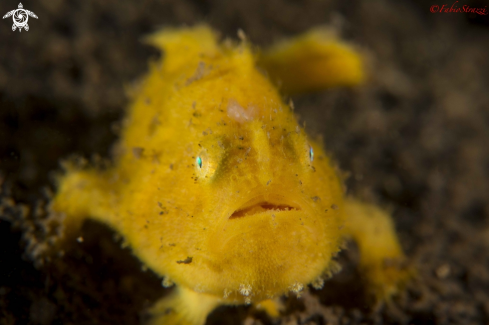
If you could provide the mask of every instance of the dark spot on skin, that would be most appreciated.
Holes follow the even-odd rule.
[[[178,264],[190,264],[192,261],[193,257],[188,257],[184,260],[181,260],[175,262]]]
[[[170,243],[169,245],[170,247],[174,247],[177,245],[174,243]]]
[[[205,76],[206,73],[205,68],[205,63],[203,62],[199,62],[199,64],[193,76],[192,76],[188,79],[187,80],[185,84],[187,86],[191,84],[192,82],[197,81],[201,79]]]
[[[315,196],[310,198],[315,202],[316,202],[321,199],[317,196]]]
[[[161,123],[159,119],[158,114],[156,114],[151,121],[149,125],[149,135],[152,136],[155,132],[158,126],[162,124]]]
[[[338,210],[339,209],[337,205],[336,204],[332,204],[334,205],[331,205],[331,208],[334,210]]]
[[[152,156],[152,162],[155,164],[160,164],[160,162],[159,158],[161,154],[161,152],[154,152]]]
[[[136,159],[140,159],[142,157],[144,150],[144,148],[140,147],[136,147],[132,148],[132,151],[133,155]]]

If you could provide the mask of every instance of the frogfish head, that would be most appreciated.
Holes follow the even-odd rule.
[[[201,243],[201,268],[216,275],[209,278],[216,283],[208,286],[216,293],[223,293],[234,301],[251,301],[263,299],[290,291],[298,291],[319,277],[330,267],[331,259],[338,251],[343,223],[342,186],[333,166],[319,144],[311,140],[297,123],[289,107],[284,105],[266,109],[259,105],[230,98],[225,101],[225,115],[219,127],[213,128],[212,134],[207,134],[199,141],[194,163],[195,186],[199,186],[198,210],[194,212],[204,222],[199,224]]]
[[[212,63],[204,63],[198,66],[213,67],[202,77],[180,87],[178,95],[172,97],[171,105],[182,106],[177,114],[166,116],[171,127],[169,134],[179,134],[177,150],[184,153],[182,167],[170,183],[179,188],[180,197],[174,200],[185,203],[186,210],[182,217],[166,217],[164,226],[172,229],[180,256],[194,257],[189,265],[172,264],[167,268],[173,270],[169,276],[197,291],[223,296],[231,301],[240,302],[259,301],[291,291],[297,292],[329,270],[334,255],[338,252],[342,236],[341,231],[344,222],[341,180],[320,144],[310,139],[297,121],[290,105],[286,105],[272,83],[255,68],[252,55],[245,49],[233,51],[223,59]]]

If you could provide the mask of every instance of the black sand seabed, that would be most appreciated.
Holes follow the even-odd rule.
[[[159,55],[155,50],[139,43],[139,39],[159,26],[176,26],[206,21],[227,36],[235,38],[237,29],[241,27],[255,44],[264,46],[275,40],[302,32],[313,26],[333,23],[340,27],[345,37],[361,47],[369,61],[371,80],[363,87],[354,90],[336,89],[294,99],[296,108],[310,133],[323,135],[326,147],[338,161],[343,170],[352,173],[347,182],[350,193],[392,209],[402,245],[420,276],[406,291],[387,305],[372,309],[363,295],[362,279],[354,267],[358,257],[354,246],[340,257],[344,270],[319,291],[312,290],[302,299],[288,298],[286,315],[276,324],[489,324],[489,77],[489,16],[454,13],[430,13],[430,6],[446,4],[439,1],[296,1],[292,0],[202,1],[82,1],[41,0],[24,2],[24,8],[35,12],[40,19],[29,18],[29,32],[11,32],[11,18],[0,21],[0,160],[3,206],[0,223],[0,324],[138,324],[142,311],[163,293],[158,277],[148,271],[144,272],[128,250],[121,250],[110,229],[90,222],[84,226],[84,242],[67,252],[64,258],[38,269],[25,257],[20,228],[20,215],[27,214],[27,221],[42,213],[43,187],[52,186],[51,173],[59,169],[59,160],[74,154],[107,157],[116,135],[110,126],[121,119],[127,100],[123,88],[145,72],[148,59]],[[267,317],[246,307],[228,308],[222,307],[210,316],[208,324],[274,323]],[[17,7],[18,2],[9,0],[0,2],[1,15]],[[458,1],[457,6],[486,7],[487,1]]]

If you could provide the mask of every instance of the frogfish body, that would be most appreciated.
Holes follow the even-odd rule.
[[[319,89],[334,85],[355,85],[363,80],[363,71],[360,57],[352,48],[320,29],[260,53],[253,52],[247,41],[219,43],[216,35],[208,26],[201,25],[193,28],[164,30],[148,37],[147,41],[164,51],[163,59],[151,64],[149,72],[137,89],[127,114],[111,167],[104,169],[66,164],[66,171],[59,179],[58,189],[50,210],[62,220],[63,230],[57,245],[76,237],[83,220],[91,218],[107,224],[120,234],[145,266],[162,276],[164,286],[177,285],[172,294],[158,301],[149,311],[151,324],[203,324],[208,314],[220,304],[260,303],[273,317],[278,315],[279,305],[276,298],[288,292],[299,294],[310,284],[318,288],[339,268],[334,259],[346,237],[357,240],[362,256],[360,264],[372,285],[372,291],[381,299],[392,295],[407,276],[403,270],[385,266],[385,259],[400,259],[403,255],[389,216],[376,207],[345,197],[341,177],[320,144],[309,137],[295,119],[292,106],[285,103],[274,82],[282,81],[282,90],[293,93]]]

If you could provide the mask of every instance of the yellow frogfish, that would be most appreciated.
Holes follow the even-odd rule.
[[[66,163],[64,173],[58,178],[58,188],[50,206],[51,214],[59,217],[63,229],[56,245],[75,239],[87,217],[106,224],[123,237],[141,263],[162,277],[164,286],[176,285],[171,294],[156,302],[149,310],[151,324],[201,325],[216,307],[222,305],[251,304],[260,306],[272,316],[279,316],[279,297],[291,292],[299,295],[309,284],[318,289],[339,268],[334,259],[347,237],[357,241],[361,256],[359,266],[376,296],[384,300],[396,292],[408,277],[402,268],[385,261],[400,260],[404,256],[389,215],[379,208],[345,196],[341,177],[320,143],[310,138],[296,120],[291,103],[286,103],[277,88],[288,94],[322,89],[330,86],[359,84],[364,78],[362,60],[352,47],[342,42],[327,30],[320,28],[262,51],[254,50],[241,32],[241,42],[219,41],[216,33],[206,25],[189,28],[165,29],[148,37],[146,41],[164,51],[163,57],[150,65],[149,72],[141,82],[128,108],[111,166],[103,169],[96,166],[84,167]]]

